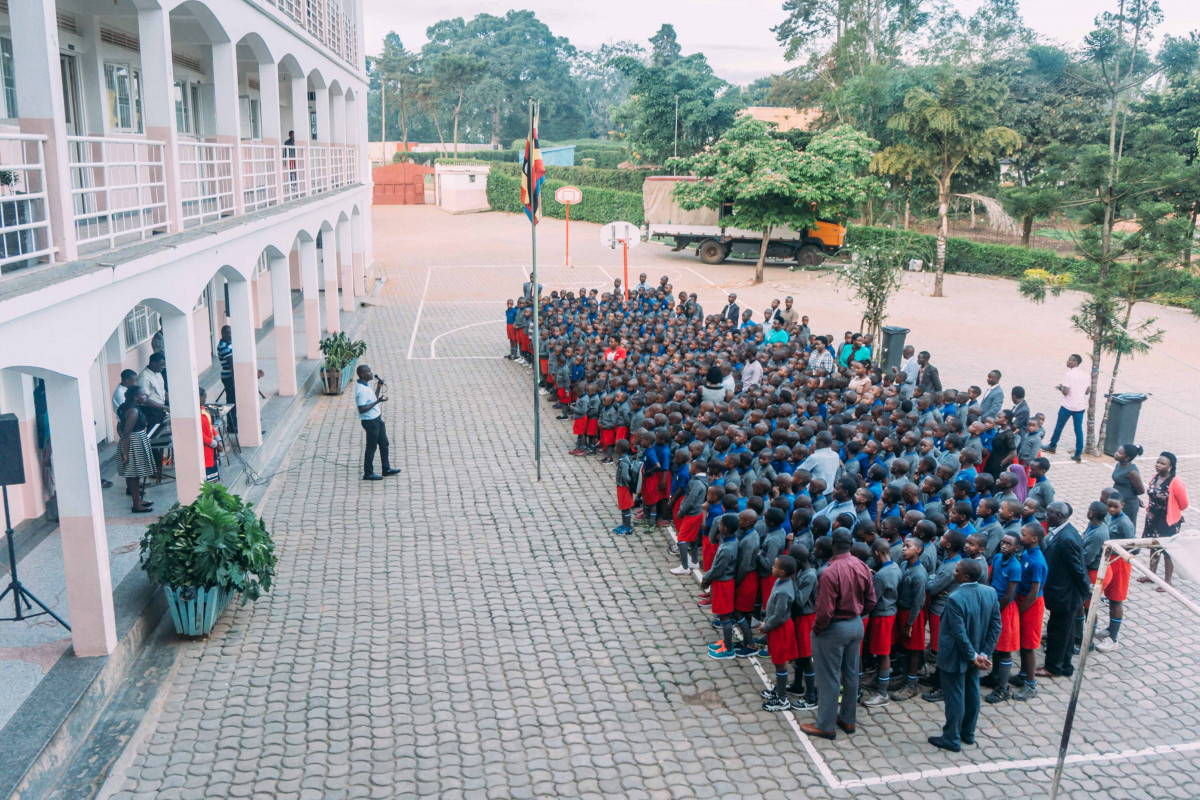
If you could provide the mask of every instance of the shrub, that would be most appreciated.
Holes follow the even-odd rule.
[[[458,158],[462,158],[492,162],[514,162],[518,161],[516,151],[494,150],[473,151],[460,151]],[[452,150],[445,152],[411,152],[404,155],[417,164],[430,165],[437,161],[456,158]]]
[[[641,191],[631,192],[589,186],[582,202],[573,206],[571,212],[572,219],[605,224],[616,221],[627,221],[640,226],[644,221]],[[522,213],[523,207],[520,201],[520,180],[518,176],[493,169],[488,177],[487,196],[492,210]],[[554,192],[569,182],[548,180],[542,185],[543,216],[560,219],[565,218],[565,207],[554,200]]]
[[[575,185],[581,187],[593,187],[641,194],[646,176],[659,173],[649,170],[629,170],[595,169],[580,167],[548,166],[546,170],[546,180],[566,185]],[[520,164],[494,165],[493,173],[499,170],[509,175],[520,176]]]

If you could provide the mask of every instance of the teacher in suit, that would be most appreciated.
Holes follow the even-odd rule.
[[[1043,544],[1047,565],[1047,576],[1043,591],[1046,608],[1050,612],[1046,630],[1046,665],[1035,672],[1037,678],[1071,677],[1074,670],[1072,663],[1076,617],[1081,616],[1083,603],[1091,588],[1083,558],[1083,544],[1081,535],[1069,521],[1072,512],[1071,505],[1061,501],[1052,503],[1047,507],[1047,521],[1050,531]]]
[[[1002,409],[1005,397],[1004,392],[999,384],[1002,376],[1000,370],[991,370],[987,376],[987,388],[980,399],[981,419],[996,418]]]
[[[957,564],[953,577],[958,589],[949,596],[942,614],[938,640],[937,660],[945,706],[945,722],[941,736],[929,736],[928,741],[939,748],[959,753],[963,744],[974,744],[976,725],[980,708],[979,669],[991,668],[990,655],[999,639],[1002,624],[997,594],[991,587],[980,585],[979,580],[983,573],[983,566],[975,560],[962,560]]]

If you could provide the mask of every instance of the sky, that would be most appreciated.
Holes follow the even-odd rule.
[[[719,76],[738,85],[789,68],[770,28],[783,20],[782,0],[608,0],[602,4],[553,0],[365,0],[366,52],[377,53],[386,32],[396,30],[407,49],[418,49],[425,41],[425,29],[436,21],[457,16],[469,18],[479,13],[503,14],[511,8],[531,9],[557,36],[565,36],[577,47],[588,50],[610,41],[632,40],[644,43],[664,23],[674,24],[683,53],[703,52]],[[1052,40],[1067,45],[1078,43],[1089,30],[1097,13],[1117,6],[1115,0],[1019,0],[1026,25]],[[1166,19],[1158,32],[1180,34],[1200,28],[1200,3],[1195,0],[1159,0]],[[965,16],[978,8],[979,0],[953,0]]]

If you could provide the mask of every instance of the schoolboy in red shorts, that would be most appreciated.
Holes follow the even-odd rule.
[[[758,655],[758,648],[754,646],[750,619],[758,603],[759,591],[759,577],[757,569],[757,557],[760,546],[760,537],[756,527],[758,516],[756,512],[748,509],[738,513],[738,559],[735,577],[736,581],[735,611],[738,615],[738,623],[743,636],[742,645],[735,650],[737,656],[748,658]]]
[[[992,560],[990,584],[997,592],[1001,613],[1002,630],[996,645],[993,661],[995,665],[993,672],[980,680],[981,686],[991,687],[993,691],[984,699],[993,704],[1005,701],[1010,698],[1009,681],[1012,664],[1012,653],[1020,649],[1020,619],[1018,606],[1015,600],[1021,577],[1021,560],[1017,555],[1018,539],[1010,533],[1002,536],[998,551]]]
[[[675,519],[676,537],[679,551],[680,565],[670,571],[674,574],[683,575],[690,573],[692,566],[690,557],[697,548],[705,513],[705,502],[708,495],[709,485],[704,463],[698,460],[691,463],[686,488],[676,507]]]
[[[923,657],[925,646],[925,602],[928,580],[928,573],[922,561],[925,543],[919,536],[910,536],[904,540],[902,551],[904,560],[901,570],[901,579],[897,591],[897,620],[894,628],[895,644],[901,651],[907,651],[907,667],[904,679],[890,690],[889,699],[899,701],[911,699],[919,693],[917,674]]]
[[[1123,616],[1123,605],[1127,597],[1131,574],[1131,565],[1122,558],[1114,554],[1110,558],[1104,581],[1104,595],[1109,601],[1109,623],[1107,629],[1100,629],[1096,635],[1097,640],[1096,649],[1100,652],[1111,652],[1118,649],[1118,638]],[[1124,511],[1124,502],[1118,489],[1106,489],[1102,494],[1108,510],[1109,539],[1132,539],[1136,536],[1133,522]]]
[[[797,564],[791,557],[784,555],[775,559],[772,569],[773,582],[771,592],[764,605],[764,618],[759,630],[766,636],[767,648],[770,660],[775,667],[775,682],[773,688],[762,690],[763,710],[775,712],[787,710],[792,706],[787,697],[788,663],[798,658],[799,653],[792,614],[792,608],[795,598],[795,583],[793,579],[797,571]]]
[[[870,614],[865,639],[865,652],[876,659],[876,664],[874,685],[863,690],[863,704],[868,707],[880,707],[888,704],[891,667],[891,655],[898,604],[898,594],[902,573],[899,567],[892,561],[890,544],[882,538],[876,538],[871,547],[872,556],[881,565],[872,577],[877,601]],[[869,676],[864,674],[863,687],[869,684]]]
[[[617,456],[616,479],[616,486],[617,502],[621,517],[621,524],[611,532],[618,535],[628,535],[632,533],[632,510],[634,503],[633,490],[636,483],[637,475],[634,461],[630,453],[629,441],[622,439],[616,442],[615,449]]]
[[[709,648],[709,657],[719,660],[736,658],[733,642],[733,620],[738,548],[737,533],[739,525],[737,516],[733,514],[724,514],[718,520],[719,545],[714,556],[712,567],[707,571],[701,581],[701,589],[711,589],[712,611],[718,617],[722,633],[722,641],[716,646]]]
[[[506,305],[506,337],[508,342],[509,350],[508,354],[503,357],[509,360],[517,360],[519,356],[516,333],[514,325],[517,315],[517,311],[513,299],[508,299]]]
[[[1027,700],[1038,695],[1035,673],[1036,650],[1040,647],[1045,606],[1042,590],[1048,569],[1041,545],[1045,535],[1045,530],[1040,522],[1034,521],[1024,525],[1021,530],[1021,579],[1016,592],[1020,622],[1021,672],[1009,682],[1019,687],[1011,696],[1016,700]]]
[[[812,631],[815,619],[817,572],[810,559],[809,549],[801,544],[792,544],[787,554],[797,562],[797,573],[794,579],[795,587],[795,597],[792,609],[793,622],[797,641],[796,675],[794,681],[788,688],[788,693],[798,698],[791,701],[792,708],[804,710],[816,708],[817,700],[814,665],[812,655]]]

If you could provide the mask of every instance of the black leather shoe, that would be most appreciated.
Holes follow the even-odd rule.
[[[940,736],[928,736],[928,742],[936,747],[953,752],[961,752],[961,746],[952,743]]]
[[[382,476],[375,473],[363,475],[363,481],[378,481],[382,480]]]
[[[386,477],[396,475],[401,473],[401,468],[389,468],[384,470],[382,474]]]

